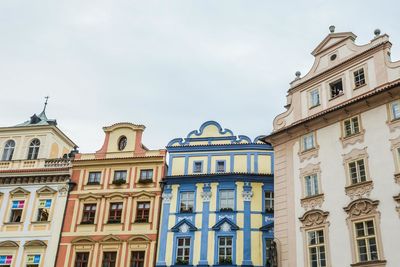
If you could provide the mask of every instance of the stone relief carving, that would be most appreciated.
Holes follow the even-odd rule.
[[[317,158],[318,157],[319,147],[320,146],[316,146],[315,148],[305,151],[301,151],[298,153],[300,160],[300,162],[304,162],[305,160],[309,160],[313,158]]]
[[[349,153],[345,154],[342,155],[344,160],[344,165],[348,164],[347,163],[347,162],[355,160],[361,158],[368,158],[367,147],[362,148],[364,149],[360,149],[356,148],[352,149]]]
[[[163,193],[162,196],[164,203],[170,203],[172,198],[172,193]]]
[[[319,194],[314,196],[308,197],[301,199],[301,205],[306,211],[309,210],[317,208],[321,208],[324,201],[324,196],[323,194]]]
[[[363,182],[352,185],[346,187],[345,190],[346,195],[350,197],[351,201],[352,200],[359,198],[368,198],[373,188],[373,182],[371,181],[367,181]]]
[[[393,197],[397,204],[396,209],[396,210],[399,214],[399,218],[400,216],[400,192],[398,195]]]
[[[349,145],[352,145],[358,143],[363,143],[364,141],[365,130],[364,129],[359,132],[361,133],[356,134],[346,137],[341,137],[340,139],[342,143],[343,148],[345,148]]]
[[[253,197],[253,192],[251,191],[244,191],[242,192],[242,196],[245,202],[246,201],[251,201],[252,195]]]
[[[325,212],[321,210],[310,210],[312,211],[308,211],[300,218],[298,219],[301,221],[303,225],[303,227],[312,227],[321,225],[327,223],[327,218],[329,214],[329,212]]]
[[[187,233],[189,230],[189,226],[185,223],[183,224],[179,227],[179,231],[182,233]]]
[[[208,202],[210,201],[212,196],[212,192],[210,191],[203,191],[201,194],[202,199],[204,202]]]
[[[379,202],[378,200],[373,201],[373,200],[365,198],[361,199],[358,199],[353,201],[346,207],[344,209],[348,214],[350,218],[375,213]]]
[[[226,222],[222,224],[220,228],[222,232],[230,232],[231,230],[231,226]]]
[[[59,193],[60,196],[67,196],[69,188],[67,184],[63,184],[65,185],[59,185],[57,189]]]

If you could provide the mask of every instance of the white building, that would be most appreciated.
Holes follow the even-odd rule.
[[[288,92],[286,110],[274,119],[274,131],[265,140],[273,144],[275,153],[275,233],[280,267],[310,266],[314,267],[331,266],[379,266],[396,267],[400,266],[400,81],[400,61],[392,62],[390,58],[391,43],[388,36],[376,30],[375,35],[369,43],[359,46],[354,43],[356,37],[352,32],[335,33],[332,25],[329,34],[312,53],[316,59],[310,71],[303,77],[298,72]]]
[[[0,134],[0,266],[18,267],[22,266],[37,267],[49,267],[54,266],[57,252],[68,192],[68,183],[70,176],[70,161],[64,156],[74,149],[75,145],[68,137],[57,128],[56,121],[47,119],[44,111],[38,115],[33,115],[27,122],[11,127],[0,127]]]

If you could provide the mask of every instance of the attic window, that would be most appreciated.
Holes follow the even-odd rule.
[[[329,84],[330,89],[330,93],[331,99],[335,98],[342,95],[343,93],[343,84],[342,79],[339,79]]]
[[[330,60],[333,61],[337,58],[337,54],[333,54],[330,56]]]
[[[124,150],[127,144],[127,138],[125,136],[121,136],[119,139],[118,144],[118,148],[120,151]]]

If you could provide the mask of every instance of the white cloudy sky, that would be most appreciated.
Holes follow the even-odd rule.
[[[285,1],[237,0],[99,1],[39,1],[1,0],[0,5],[0,88],[1,126],[8,126],[24,121],[35,112],[40,112],[45,95],[51,96],[47,112],[49,117],[57,119],[60,128],[78,144],[81,152],[91,152],[100,148],[103,139],[102,126],[122,121],[146,124],[144,143],[151,148],[162,148],[171,139],[184,136],[207,120],[216,120],[236,133],[253,137],[271,132],[273,118],[284,109],[286,91],[297,70],[306,73],[314,61],[310,53],[327,34],[329,25],[336,24],[336,31],[352,31],[358,36],[357,43],[362,44],[372,39],[374,29],[379,28],[390,35],[393,44],[392,59],[400,59],[399,1],[348,0],[332,1],[321,0]]]

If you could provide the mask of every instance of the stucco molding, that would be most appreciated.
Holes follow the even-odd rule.
[[[253,191],[249,191],[245,190],[246,191],[242,191],[242,196],[244,201],[251,201],[253,195]]]
[[[67,196],[69,190],[69,186],[66,184],[62,185],[59,185],[57,189],[57,190],[59,194],[59,195],[64,197]]]
[[[25,196],[30,194],[31,193],[27,190],[21,187],[18,187],[14,189],[9,192],[10,195],[13,196],[17,195],[21,195]]]
[[[119,237],[112,234],[106,236],[98,242],[102,243],[121,243],[122,241]]]
[[[165,193],[165,191],[162,195],[163,202],[166,203],[171,203],[171,200],[173,196],[172,197],[172,193]]]
[[[52,188],[48,186],[44,186],[42,187],[35,192],[39,195],[46,194],[54,194],[58,191],[56,190],[55,190]]]
[[[319,145],[315,146],[317,147],[304,151],[299,151],[298,156],[299,154],[300,162],[305,162],[303,161],[309,160],[313,158],[317,158],[319,154]]]
[[[305,167],[301,168],[300,169],[300,175],[302,179],[305,176],[317,173],[317,174],[321,173],[321,169],[320,165],[321,163],[319,162],[314,164],[312,163],[307,164]]]
[[[70,242],[75,245],[80,245],[85,244],[94,245],[96,243],[92,238],[88,237],[79,237],[74,239]]]
[[[306,197],[301,199],[301,205],[306,211],[318,208],[321,208],[324,201],[324,194],[319,194],[314,196]]]
[[[371,181],[364,181],[366,182],[362,182],[348,186],[345,187],[345,191],[346,195],[350,197],[351,201],[352,200],[359,198],[367,198],[369,197],[371,192],[374,187],[373,182]]]
[[[344,163],[346,166],[347,162],[359,159],[360,158],[368,158],[368,156],[367,147],[365,147],[361,149],[356,148],[352,149],[349,153],[341,155],[343,156]]]
[[[151,242],[151,238],[150,240],[147,236],[143,235],[135,235],[128,239],[128,242],[131,243],[146,243],[146,244]]]
[[[212,192],[210,191],[205,191],[201,192],[201,197],[203,201],[204,202],[208,202],[210,201],[212,196]]]
[[[400,173],[396,173],[394,176],[394,179],[396,183],[400,185]]]
[[[304,227],[312,227],[321,226],[327,223],[327,218],[329,214],[329,212],[325,212],[319,209],[314,209],[316,210],[312,210],[308,211],[301,217],[299,219]]]
[[[7,240],[8,241],[4,241],[0,242],[0,248],[18,248],[19,246],[19,244],[18,243],[13,241]]]
[[[349,145],[353,145],[357,143],[362,143],[364,142],[365,130],[366,129],[364,129],[359,132],[359,133],[351,135],[347,137],[341,137],[340,140],[342,144],[343,148],[345,148]]]
[[[358,199],[353,201],[346,207],[344,207],[344,211],[349,215],[349,218],[353,218],[358,217],[365,215],[368,215],[377,213],[377,207],[379,204],[379,200],[374,201],[370,199],[364,198],[360,199]]]
[[[45,242],[41,240],[29,240],[31,241],[27,241],[24,245],[24,247],[47,247],[47,246],[46,242]]]
[[[399,194],[393,197],[393,198],[397,204],[396,209],[396,210],[399,214],[400,217],[400,192]]]

